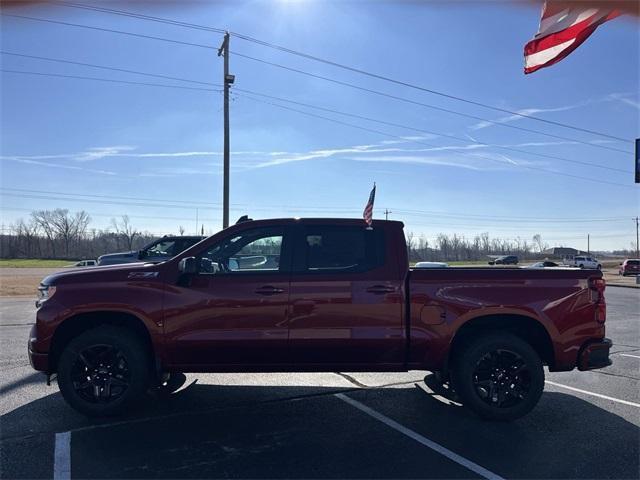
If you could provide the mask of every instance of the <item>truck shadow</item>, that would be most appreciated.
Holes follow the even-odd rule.
[[[3,442],[41,432],[45,435],[72,429],[73,475],[79,477],[107,476],[116,478],[185,477],[285,478],[298,477],[389,478],[470,476],[471,472],[465,470],[341,400],[333,394],[341,392],[422,435],[502,476],[512,478],[638,478],[640,428],[622,417],[569,394],[546,391],[537,408],[526,417],[512,423],[495,423],[482,420],[437,392],[411,384],[389,388],[353,389],[301,386],[215,385],[177,381],[175,393],[166,392],[139,410],[117,418],[90,420],[70,409],[57,392],[16,408],[1,417]],[[25,452],[23,466],[14,457],[11,472],[14,476],[29,476],[32,452]]]

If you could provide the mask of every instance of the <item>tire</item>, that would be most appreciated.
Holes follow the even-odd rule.
[[[582,264],[580,264],[579,267],[580,269],[584,269],[584,265]]]
[[[482,418],[501,421],[512,421],[529,413],[538,403],[544,388],[544,374],[542,361],[539,356],[529,344],[515,335],[495,332],[484,335],[464,344],[454,360],[451,375],[453,387],[461,399],[463,404]]]
[[[89,330],[72,339],[63,351],[59,360],[57,380],[60,391],[69,405],[77,411],[90,417],[112,416],[126,412],[140,403],[149,387],[151,379],[151,363],[147,348],[133,332],[124,328],[107,325]]]

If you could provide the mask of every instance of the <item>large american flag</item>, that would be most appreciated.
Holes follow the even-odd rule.
[[[371,190],[368,201],[364,209],[363,213],[363,217],[368,226],[371,227],[372,221],[373,208],[375,199],[376,186],[374,182],[373,190]]]
[[[559,3],[545,2],[542,13],[539,29],[533,40],[529,41],[524,47],[525,63],[524,73],[528,74],[558,62],[567,56],[587,39],[596,29],[599,25],[620,15],[621,11],[600,6],[604,2],[596,3],[591,7],[585,6],[584,2],[571,6],[567,6],[567,2]]]

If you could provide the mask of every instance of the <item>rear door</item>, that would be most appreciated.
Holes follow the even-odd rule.
[[[403,293],[402,275],[395,259],[393,248],[406,248],[387,243],[383,227],[368,231],[364,226],[315,225],[303,225],[295,232],[294,259],[290,290],[289,345],[296,368],[323,369],[346,369],[377,365],[381,368],[396,368],[404,362]]]

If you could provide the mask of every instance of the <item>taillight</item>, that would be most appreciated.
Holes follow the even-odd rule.
[[[605,286],[606,288],[606,283],[604,279],[600,278],[593,277],[589,279],[589,288],[596,291],[601,294],[604,294]]]
[[[602,278],[589,278],[589,288],[595,294],[591,297],[596,304],[595,318],[598,323],[604,323],[606,319],[606,305],[604,296],[604,292],[606,287],[606,281]]]

